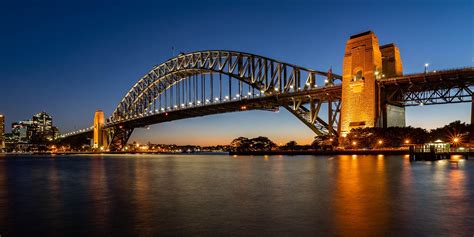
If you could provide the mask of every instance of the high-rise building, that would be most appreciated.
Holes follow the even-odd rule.
[[[12,124],[12,136],[15,142],[22,143],[29,143],[34,133],[33,122],[30,120],[23,120],[25,121],[20,121],[13,123]]]
[[[0,114],[0,149],[2,149],[6,146],[4,145],[5,143],[5,116],[2,114]]]
[[[33,116],[32,120],[33,126],[33,132],[36,136],[46,140],[50,141],[54,139],[54,132],[52,124],[52,117],[45,112],[41,112]]]

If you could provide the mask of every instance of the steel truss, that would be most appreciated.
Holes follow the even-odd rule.
[[[385,94],[387,103],[402,106],[428,105],[435,104],[460,103],[472,101],[472,89],[474,85],[474,68],[465,68],[456,70],[442,71],[434,73],[420,74],[410,75],[398,78],[394,78],[379,81],[379,85]]]
[[[145,117],[150,117],[159,114],[167,114],[175,111],[212,105],[218,106],[235,101],[245,100],[248,104],[260,102],[254,98],[265,97],[275,97],[270,107],[277,107],[282,106],[299,118],[318,135],[328,134],[337,136],[340,107],[340,86],[334,86],[334,80],[342,77],[324,72],[312,70],[264,57],[246,53],[231,51],[218,51],[202,51],[179,55],[155,67],[138,81],[124,97],[108,120],[107,127],[113,127],[122,124],[128,124],[128,129],[132,129],[137,126],[129,121],[137,121],[142,125],[147,123]],[[319,111],[323,103],[328,103],[326,120]],[[121,136],[114,136],[110,137],[112,143],[119,143],[124,141]],[[258,109],[262,106],[250,106]],[[330,90],[333,86],[337,90]],[[152,124],[152,119],[148,122]]]

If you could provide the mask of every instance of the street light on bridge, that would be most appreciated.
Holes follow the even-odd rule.
[[[424,72],[425,74],[429,71],[428,70],[429,63],[425,63],[424,66]]]

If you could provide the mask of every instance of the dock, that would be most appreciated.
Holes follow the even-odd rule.
[[[423,161],[421,160],[430,161],[441,160],[446,159],[450,159],[455,156],[462,159],[469,159],[469,156],[474,154],[474,152],[470,149],[462,149],[446,147],[426,146],[410,146],[409,151],[409,155],[410,161]]]

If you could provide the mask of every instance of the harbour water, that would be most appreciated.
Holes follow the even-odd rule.
[[[66,236],[75,235],[98,236],[216,235],[295,236],[360,236],[472,236],[474,232],[474,160],[453,159],[430,162],[410,162],[407,156],[358,155],[322,156],[231,156],[224,154],[178,155],[99,155],[0,157],[0,236],[26,235],[31,236]]]

